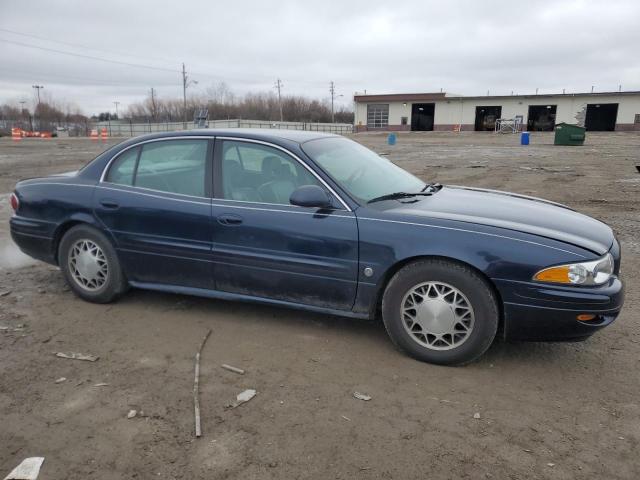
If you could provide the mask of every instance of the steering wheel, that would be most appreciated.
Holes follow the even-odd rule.
[[[350,185],[361,178],[364,174],[366,170],[366,165],[361,165],[363,166],[358,167],[347,179],[345,183],[350,184]]]

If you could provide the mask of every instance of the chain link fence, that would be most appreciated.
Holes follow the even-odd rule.
[[[288,122],[253,120],[232,119],[230,120],[213,120],[208,122],[208,128],[212,129],[223,128],[257,128],[290,130],[313,131],[338,134],[343,135],[353,133],[353,125],[349,124],[322,123],[300,122]],[[195,128],[191,122],[136,123],[123,121],[98,122],[95,127],[99,129],[106,128],[109,136],[116,136],[131,137],[150,133],[186,130]]]

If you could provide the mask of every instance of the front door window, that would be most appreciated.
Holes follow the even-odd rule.
[[[288,205],[291,194],[296,188],[305,185],[320,185],[319,181],[301,164],[285,153],[278,149],[264,145],[238,141],[231,141],[225,140],[222,149],[222,182],[223,198],[227,199],[263,203]]]

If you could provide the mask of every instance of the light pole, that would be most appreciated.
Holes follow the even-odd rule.
[[[45,87],[41,85],[34,85],[31,87],[37,90],[38,107],[39,106],[41,102],[40,97],[40,89],[42,89]]]
[[[121,103],[118,101],[114,101],[112,102],[115,106],[116,119],[118,119],[118,105]]]

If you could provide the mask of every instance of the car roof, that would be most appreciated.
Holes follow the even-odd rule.
[[[152,139],[172,137],[207,136],[220,136],[246,138],[258,140],[271,141],[285,140],[299,144],[312,140],[323,138],[331,138],[340,136],[331,133],[273,128],[268,129],[264,128],[228,128],[212,129],[206,128],[204,129],[196,129],[155,133],[139,136],[131,139],[131,143]]]

